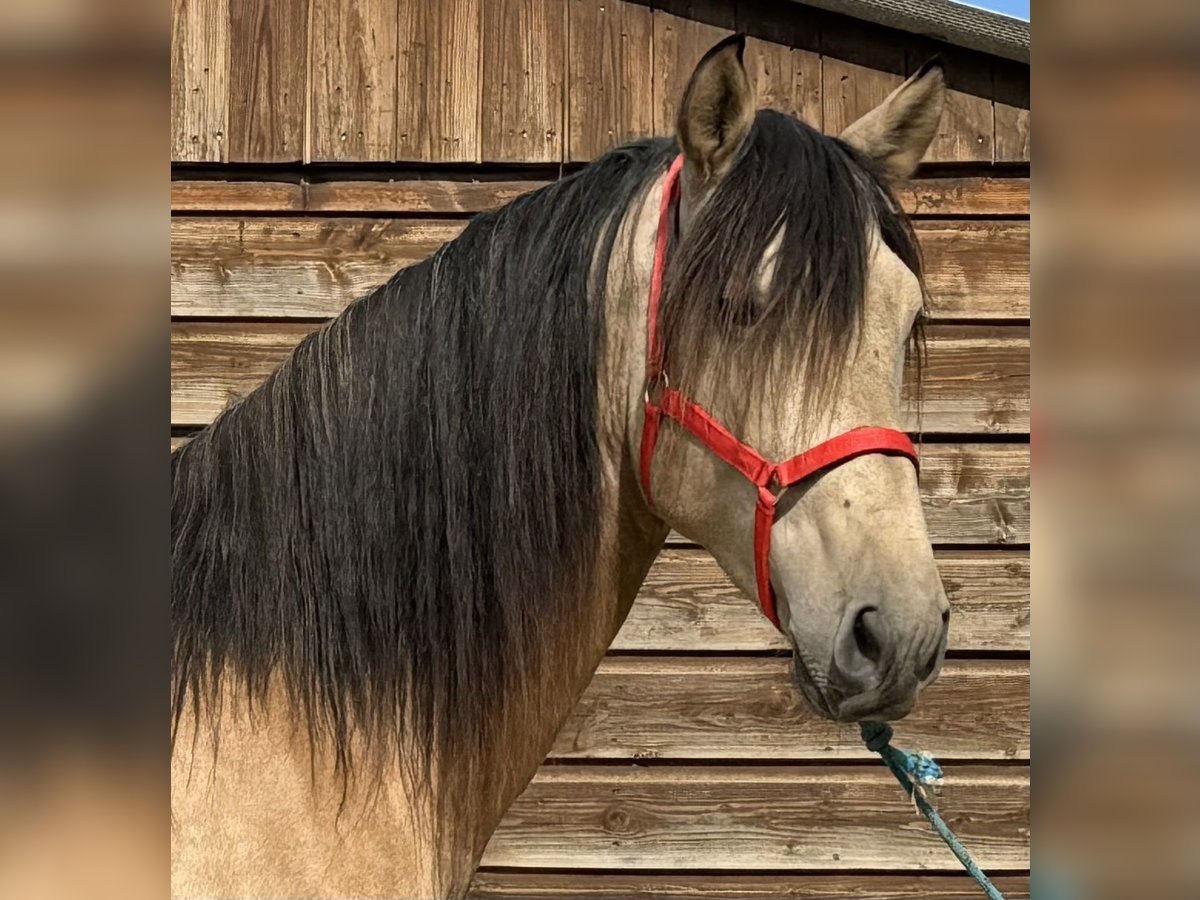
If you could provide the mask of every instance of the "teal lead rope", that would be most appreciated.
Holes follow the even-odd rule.
[[[943,772],[929,754],[912,754],[891,746],[893,731],[889,724],[876,722],[860,722],[861,736],[868,749],[879,754],[919,810],[928,820],[960,862],[991,900],[1004,900],[1003,896],[982,871],[946,823],[925,797],[926,789],[941,783]]]

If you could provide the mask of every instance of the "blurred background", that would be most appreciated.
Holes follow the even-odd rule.
[[[1200,202],[1200,3],[1162,0],[1134,3],[1072,1],[1040,4],[1035,12],[1037,52],[1033,78],[1038,140],[1033,210],[1034,378],[1033,479],[1033,729],[1040,756],[1034,774],[1034,896],[1056,897],[1073,884],[1081,897],[1164,897],[1200,895],[1200,691],[1200,604]]]
[[[147,0],[0,0],[0,898],[159,898],[167,895],[169,850],[167,766],[168,666],[168,355],[169,4]]]
[[[0,897],[163,897],[167,892],[167,581],[169,5],[148,0],[0,0],[0,599]],[[1037,37],[1033,80],[1038,139],[1033,215],[1035,371],[1033,600],[1035,776],[1033,897],[1194,897],[1200,894],[1200,651],[1200,169],[1200,5],[1190,0],[1058,0],[1032,11]]]

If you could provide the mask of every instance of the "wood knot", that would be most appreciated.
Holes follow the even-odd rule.
[[[602,825],[605,831],[612,834],[631,834],[636,830],[633,826],[632,816],[627,810],[619,806],[612,806],[607,809],[603,816]]]

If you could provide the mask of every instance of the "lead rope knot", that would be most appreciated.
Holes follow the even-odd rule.
[[[892,746],[890,742],[895,733],[889,724],[880,722],[862,722],[859,728],[868,749],[881,755],[891,768],[898,767],[912,780],[911,788],[905,787],[919,812],[917,798],[929,800],[929,789],[940,786],[943,780],[943,772],[938,764],[928,752],[911,753]]]
[[[928,789],[941,785],[944,772],[929,753],[910,753],[894,747],[890,743],[894,733],[890,725],[883,722],[860,722],[860,731],[864,743],[870,751],[878,753],[909,796],[917,810],[925,816],[959,861],[991,900],[1004,900],[1003,896],[982,871],[953,832],[927,799]]]
[[[871,752],[881,753],[888,746],[894,734],[892,727],[885,722],[860,722],[860,730],[865,744]]]

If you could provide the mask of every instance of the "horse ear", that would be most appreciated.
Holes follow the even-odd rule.
[[[913,174],[937,131],[944,105],[945,89],[943,66],[940,57],[934,57],[887,97],[881,104],[848,127],[841,135],[841,139],[881,165],[886,174],[894,178],[907,178]]]
[[[723,40],[708,51],[694,70],[684,95],[677,119],[677,135],[685,157],[704,182],[718,179],[727,173],[751,129],[755,113],[754,90],[742,61],[745,47],[745,35],[737,34]]]

